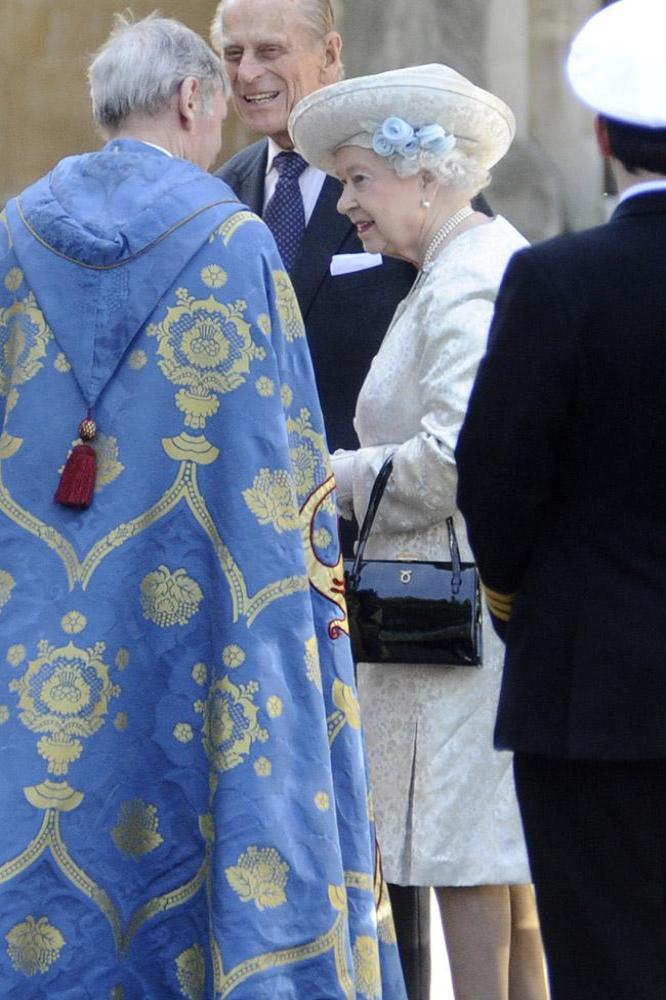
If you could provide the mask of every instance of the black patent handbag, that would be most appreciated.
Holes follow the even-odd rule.
[[[392,470],[392,457],[385,461],[376,478],[360,531],[354,560],[345,560],[346,593],[353,653],[356,662],[419,664],[479,667],[482,661],[480,581],[475,564],[462,563],[452,517],[447,518],[451,562],[364,559],[364,552],[376,513]]]

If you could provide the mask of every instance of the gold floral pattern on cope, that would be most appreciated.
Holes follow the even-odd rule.
[[[286,888],[289,876],[290,867],[275,848],[260,848],[251,845],[238,859],[235,866],[225,868],[225,874],[230,885],[238,895],[242,902],[254,902],[258,910],[278,907],[287,901]]]
[[[351,686],[344,683],[339,679],[335,679],[332,691],[333,701],[336,706],[343,714],[348,725],[352,728],[358,730],[361,728],[360,708],[357,696],[354,690]]]
[[[219,396],[237,389],[243,385],[255,360],[263,360],[266,356],[265,349],[256,345],[251,338],[251,327],[245,317],[247,303],[240,299],[230,303],[222,303],[212,296],[206,299],[196,299],[184,288],[176,291],[177,306],[167,308],[167,316],[160,324],[148,326],[147,333],[158,338],[159,368],[172,383],[181,387],[176,396],[176,405],[185,415],[185,426],[200,430],[204,428],[207,420],[219,409]]]
[[[81,740],[90,737],[103,726],[109,709],[109,701],[120,694],[120,688],[111,682],[108,667],[102,659],[106,643],[99,642],[87,649],[77,647],[71,641],[65,646],[55,646],[45,640],[38,642],[38,657],[30,662],[22,678],[11,681],[9,689],[19,694],[19,716],[23,724],[32,732],[42,734],[37,745],[40,755],[47,760],[49,774],[62,775],[67,773],[71,764],[80,757],[83,749]]]
[[[196,944],[181,953],[176,960],[177,976],[182,995],[190,1000],[204,1000],[205,996],[206,974],[206,966],[204,952],[200,945]]]
[[[141,584],[141,600],[144,616],[160,627],[165,628],[175,625],[186,625],[197,612],[203,598],[203,593],[199,584],[188,576],[185,569],[181,568],[172,572],[164,565],[160,565],[158,569],[146,575]]]
[[[317,687],[319,691],[322,691],[322,680],[318,642],[316,637],[314,636],[305,641],[305,659],[306,673],[309,680]]]
[[[64,615],[61,620],[61,626],[64,632],[68,634],[77,634],[83,631],[87,625],[87,619],[85,615],[75,610]]]
[[[17,267],[12,267],[7,273],[4,279],[4,284],[6,289],[11,292],[17,291],[21,285],[24,279],[23,271]]]
[[[13,590],[15,586],[15,581],[12,575],[6,571],[0,569],[0,608],[4,607],[10,599]]]
[[[290,342],[305,336],[305,330],[297,301],[290,278],[285,271],[275,270],[273,274],[276,296],[277,308],[286,341]]]
[[[117,848],[121,853],[130,856],[136,860],[158,848],[163,842],[163,838],[159,832],[159,819],[156,806],[145,803],[141,798],[136,798],[123,803],[117,825],[111,830],[111,835]]]
[[[19,299],[6,309],[0,309],[0,395],[7,396],[11,388],[25,383],[35,376],[43,366],[41,359],[45,356],[48,344],[52,337],[51,331],[36,301],[34,294],[30,292],[23,299]]]
[[[356,987],[359,994],[371,1000],[381,1000],[382,993],[379,954],[377,942],[373,937],[360,935],[356,939],[353,949],[353,956],[355,973]]]
[[[58,959],[66,942],[61,932],[51,924],[46,916],[36,919],[30,915],[22,922],[14,926],[5,937],[8,944],[7,951],[15,970],[22,973],[28,977],[47,972]]]
[[[22,644],[14,644],[8,648],[6,659],[9,664],[14,667],[18,667],[25,659],[27,654],[26,647]]]
[[[293,481],[289,473],[285,470],[271,471],[264,467],[254,479],[252,487],[243,491],[243,496],[248,507],[261,525],[271,525],[279,533],[299,529],[300,523]]]
[[[259,709],[253,699],[259,689],[258,683],[253,681],[243,685],[236,685],[226,676],[214,683],[205,702],[194,706],[203,712],[203,742],[207,755],[218,771],[228,771],[241,764],[247,759],[255,742],[265,743],[269,734],[258,722]]]

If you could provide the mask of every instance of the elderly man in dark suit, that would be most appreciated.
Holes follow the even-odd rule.
[[[352,423],[357,395],[398,302],[406,295],[416,275],[411,265],[364,252],[353,224],[335,210],[342,185],[305,163],[294,151],[287,130],[287,116],[299,98],[341,78],[341,37],[335,29],[330,0],[223,0],[216,12],[211,35],[222,54],[232,83],[236,110],[248,127],[266,136],[228,161],[219,173],[241,200],[269,222],[293,282],[304,319],[331,449],[358,447]],[[299,170],[295,198],[281,194],[282,162],[286,171]],[[279,204],[270,204],[278,196]]]
[[[663,54],[666,8],[663,0],[618,0],[589,21],[572,46],[568,75],[579,97],[597,112],[596,135],[617,179],[621,202],[607,226],[561,237],[517,254],[507,271],[489,341],[458,444],[459,498],[498,627],[506,634],[506,660],[495,745],[514,750],[516,782],[536,888],[554,1000],[655,1000],[666,997],[666,68]]]
[[[335,209],[342,190],[339,182],[307,164],[294,152],[286,124],[292,108],[301,97],[341,78],[341,39],[335,28],[331,0],[221,0],[210,29],[214,46],[221,52],[232,83],[235,107],[243,122],[264,137],[232,158],[218,172],[240,199],[269,224],[291,277],[306,327],[330,449],[359,447],[352,423],[356,399],[396,307],[409,290],[417,273],[409,263],[364,252],[353,224]],[[398,939],[410,1000],[427,1000],[429,993],[429,901],[426,889],[390,886]],[[341,522],[341,542],[346,555],[350,555],[355,533],[348,522]]]

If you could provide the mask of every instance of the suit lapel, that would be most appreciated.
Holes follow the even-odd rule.
[[[256,155],[249,157],[244,165],[243,173],[239,176],[237,192],[239,199],[246,204],[256,214],[261,216],[263,212],[263,206],[266,166],[268,153],[268,145],[266,141],[256,144]]]
[[[338,250],[353,229],[352,225],[348,218],[339,214],[336,208],[341,189],[339,182],[327,176],[306,230],[292,276],[294,286],[304,319],[307,319],[308,312],[318,288],[328,272],[332,255]]]

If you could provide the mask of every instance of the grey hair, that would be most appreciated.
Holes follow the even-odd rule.
[[[114,15],[114,27],[107,41],[96,54],[89,65],[88,76],[94,119],[101,127],[113,131],[118,130],[134,114],[154,116],[166,109],[185,78],[192,77],[201,83],[204,111],[208,111],[214,93],[222,88],[226,98],[230,95],[230,86],[222,62],[199,35],[178,21],[162,17],[156,12],[136,22],[130,12]]]
[[[408,158],[395,154],[386,159],[399,177],[410,177],[422,172],[430,174],[440,185],[469,189],[476,195],[491,182],[491,173],[471,156],[465,154],[457,147],[450,152],[442,155],[425,150],[419,150],[416,156]]]

